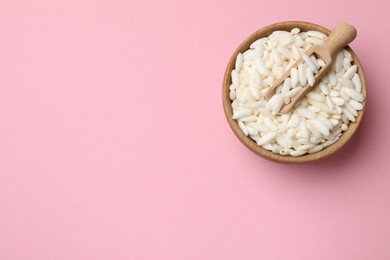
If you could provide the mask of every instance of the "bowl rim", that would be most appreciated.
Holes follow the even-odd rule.
[[[294,28],[299,28],[303,31],[314,30],[322,32],[329,35],[331,31],[324,27],[310,22],[300,21],[284,21],[282,22],[274,23],[261,28],[248,36],[236,49],[230,59],[225,70],[222,87],[222,98],[224,113],[230,127],[238,139],[250,150],[256,154],[266,159],[277,162],[297,164],[310,162],[325,158],[333,154],[342,148],[353,136],[361,123],[366,108],[367,92],[366,78],[361,64],[357,56],[349,46],[344,47],[351,53],[354,62],[358,67],[358,73],[360,77],[362,85],[362,93],[366,99],[362,103],[363,109],[359,111],[355,122],[350,122],[348,130],[343,133],[338,141],[324,149],[318,152],[295,157],[289,155],[287,156],[280,155],[267,150],[262,147],[257,145],[250,137],[245,135],[239,127],[237,121],[232,119],[233,111],[232,113],[231,101],[229,97],[231,80],[231,72],[234,67],[236,58],[239,52],[242,52],[248,49],[251,43],[260,38],[268,36],[272,31],[279,30],[284,30],[289,31]]]

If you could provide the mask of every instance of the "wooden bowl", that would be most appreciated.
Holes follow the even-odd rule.
[[[229,124],[234,133],[242,143],[254,153],[267,159],[278,162],[287,163],[304,163],[321,159],[326,157],[336,152],[348,142],[354,134],[359,126],[366,108],[367,90],[365,76],[361,65],[356,55],[348,45],[346,49],[350,51],[352,55],[354,63],[358,66],[358,71],[362,84],[362,93],[366,98],[363,103],[363,110],[359,111],[358,117],[356,118],[356,122],[351,122],[347,131],[342,134],[339,140],[332,145],[318,152],[297,157],[280,155],[267,150],[257,145],[251,138],[246,136],[240,129],[236,120],[232,119],[233,113],[229,96],[229,87],[231,84],[231,72],[234,68],[236,58],[239,53],[249,49],[250,44],[256,40],[269,35],[276,30],[282,30],[289,31],[294,28],[299,28],[303,31],[315,30],[330,35],[330,30],[318,25],[312,23],[299,21],[288,21],[270,25],[260,29],[245,39],[234,52],[227,66],[224,77],[222,95],[224,111]]]

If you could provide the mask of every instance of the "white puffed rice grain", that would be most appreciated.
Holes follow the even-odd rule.
[[[362,92],[362,83],[350,52],[344,49],[337,54],[331,70],[315,85],[314,79],[319,70],[326,65],[322,59],[318,59],[313,55],[309,57],[303,53],[310,47],[317,44],[321,44],[328,38],[325,34],[315,31],[301,32],[299,28],[295,28],[290,31],[275,31],[269,36],[254,41],[246,51],[237,55],[235,62],[235,67],[231,74],[232,83],[229,89],[229,96],[232,101],[233,115],[243,133],[265,149],[281,155],[300,156],[317,152],[331,145],[339,139],[343,132],[347,131],[350,122],[355,122],[359,112],[363,107],[364,96]],[[264,97],[270,87],[300,56],[305,61],[296,68],[292,68],[290,75],[277,89],[276,94],[267,102]],[[288,102],[307,84],[314,87],[305,97],[301,99],[297,107],[287,114],[280,115],[279,112],[284,103]]]

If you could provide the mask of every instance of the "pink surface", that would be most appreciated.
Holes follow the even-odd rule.
[[[0,260],[125,259],[225,259],[390,259],[390,156],[389,89],[390,31],[388,26],[390,5],[388,1],[269,1],[179,1],[101,0],[89,1],[12,0],[0,2]],[[346,20],[357,26],[358,36],[352,46],[365,68],[369,90],[368,110],[362,125],[355,138],[337,155],[317,163],[295,166],[277,164],[255,156],[235,138],[224,117],[221,101],[222,78],[228,59],[241,41],[260,27],[283,20],[306,20],[331,28],[337,21]]]

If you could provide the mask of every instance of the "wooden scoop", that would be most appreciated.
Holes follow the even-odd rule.
[[[357,33],[355,28],[351,25],[345,22],[341,22],[334,27],[331,33],[326,41],[322,44],[313,46],[304,53],[309,57],[314,54],[318,58],[322,59],[325,63],[325,64],[314,77],[315,79],[314,87],[324,75],[328,72],[331,67],[332,63],[335,59],[338,52],[340,50],[355,39]],[[284,82],[285,79],[290,76],[291,70],[293,68],[297,68],[305,60],[301,57],[274,83],[268,91],[266,95],[267,100],[274,94],[277,87]],[[311,87],[307,83],[290,101],[289,103],[283,105],[279,113],[286,113],[290,111],[298,101],[310,91]]]

